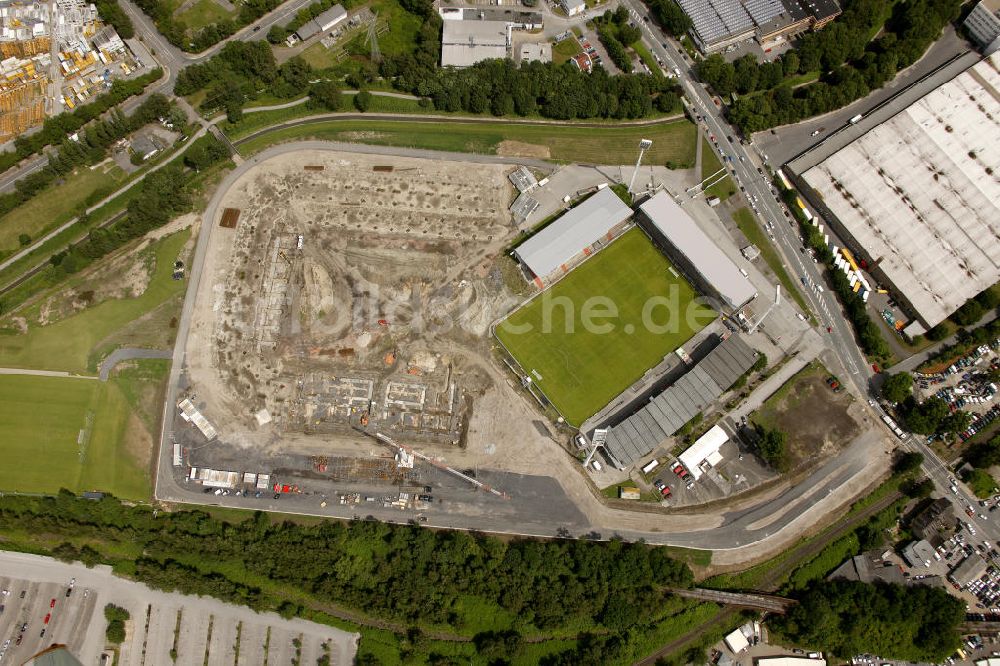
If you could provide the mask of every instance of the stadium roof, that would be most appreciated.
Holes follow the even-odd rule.
[[[679,5],[692,21],[694,30],[703,44],[710,46],[716,43],[724,41],[734,36],[750,31],[754,28],[754,22],[746,8],[737,0],[678,0]]]
[[[715,425],[679,456],[680,461],[696,480],[702,475],[700,465],[711,457],[714,461],[722,457],[715,457],[722,445],[729,441],[729,436],[721,426]]]
[[[995,174],[1000,172],[1000,54],[993,54],[952,79],[803,174],[804,179],[816,191],[850,236],[901,294],[928,328],[941,322],[969,298],[1000,280],[1000,182]]]
[[[543,278],[552,274],[568,261],[606,235],[617,225],[628,219],[633,212],[610,187],[600,190],[517,247],[515,252],[519,259],[538,277]]]
[[[756,296],[756,290],[733,262],[701,229],[687,213],[665,192],[661,191],[641,205],[640,209],[671,245],[686,258],[691,265],[701,276],[723,299],[733,309],[741,307]]]
[[[676,432],[694,416],[715,400],[752,366],[756,359],[756,352],[744,342],[740,336],[734,334],[725,339],[692,369],[661,393],[651,398],[647,404],[636,412],[608,430],[605,446],[609,454],[623,467],[630,465],[647,454]]]

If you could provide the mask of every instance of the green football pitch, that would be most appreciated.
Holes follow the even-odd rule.
[[[715,318],[714,310],[702,303],[686,280],[674,272],[669,261],[638,228],[633,228],[510,316],[495,329],[497,337],[568,422],[577,426],[590,417]]]

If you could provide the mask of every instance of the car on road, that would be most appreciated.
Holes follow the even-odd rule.
[[[48,613],[45,617],[43,621],[43,624],[47,625],[50,621],[51,617],[51,613]]]
[[[418,496],[418,500],[425,502],[432,502],[433,500],[433,496],[431,495],[426,494],[422,494]]]
[[[52,598],[50,602],[50,608],[54,608],[54,607],[56,603],[56,599],[54,598]]]
[[[654,482],[654,486],[656,490],[662,493],[666,485],[662,480],[663,479],[656,479]]]
[[[809,135],[812,137],[819,135],[820,131],[819,129],[815,130]]]

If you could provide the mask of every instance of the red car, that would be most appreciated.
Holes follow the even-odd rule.
[[[51,617],[51,613],[50,613],[45,616],[43,623],[47,625],[49,622]]]
[[[50,608],[54,608],[54,607],[56,603],[56,599],[54,598],[53,598],[50,603]]]
[[[664,498],[669,498],[672,494],[671,490],[669,486],[664,486],[664,487],[661,492],[661,493]]]
[[[673,468],[673,472],[683,479],[689,474],[682,465],[678,464]]]

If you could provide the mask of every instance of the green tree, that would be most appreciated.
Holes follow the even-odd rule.
[[[763,460],[778,472],[784,472],[788,471],[790,464],[787,447],[787,433],[776,429],[764,427],[757,425],[757,440],[756,445],[758,453]]]
[[[26,246],[30,244],[32,240],[30,235],[23,233],[21,233],[18,237],[19,244],[22,246]]]
[[[908,372],[900,372],[891,375],[886,378],[881,389],[881,396],[893,404],[901,403],[912,395],[913,378]]]
[[[274,24],[269,30],[267,34],[267,41],[275,45],[283,43],[286,41],[289,35],[289,31],[284,27],[278,24]]]
[[[331,81],[321,81],[313,84],[310,88],[310,104],[317,107],[331,111],[337,111],[343,106],[343,95],[339,86],[335,83]]]
[[[370,108],[371,104],[372,96],[370,92],[366,90],[362,90],[354,95],[353,101],[354,105],[358,111],[365,112]]]
[[[898,457],[893,466],[895,472],[901,474],[906,474],[918,470],[924,462],[924,456],[918,452],[904,452]]]

